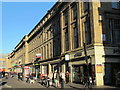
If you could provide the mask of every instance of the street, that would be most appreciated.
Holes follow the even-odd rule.
[[[3,90],[5,89],[5,90],[9,88],[10,90],[10,88],[15,90],[18,89],[16,90],[20,89],[18,90],[23,89],[21,90],[26,89],[28,88],[29,90],[30,88],[33,89],[34,88],[35,89],[40,88],[38,89],[42,88],[40,89],[46,88],[46,87],[37,82],[36,82],[33,84],[27,83],[24,81],[19,80],[19,82],[16,77],[12,78],[8,78],[8,79],[3,78],[2,80],[2,84],[0,86],[1,86]],[[54,86],[51,86],[49,87],[50,89],[55,88]],[[72,88],[70,86],[66,86],[66,88]]]
[[[14,90],[22,90],[26,89],[24,90],[29,89],[29,90],[32,89],[44,89],[42,88],[47,89],[59,89],[61,88],[56,88],[53,86],[48,87],[50,88],[46,88],[46,87],[42,85],[37,82],[36,82],[33,84],[27,83],[24,81],[19,80],[19,82],[16,77],[13,78],[7,78],[9,79],[2,78],[0,81],[2,80],[2,82],[0,86],[0,90],[2,87],[2,90],[7,90],[7,89],[11,90],[9,89]],[[65,89],[80,90],[89,90],[86,88],[84,88],[84,86],[80,84],[75,84],[71,83],[73,84],[68,83],[70,84],[65,84]],[[110,90],[111,89],[120,90],[120,88],[117,88],[108,86],[104,86],[100,87],[95,86],[91,89],[95,89]]]
[[[24,81],[19,81],[15,78],[10,78],[8,79],[3,79],[2,82],[2,88],[46,88],[38,83],[32,84],[27,83]]]

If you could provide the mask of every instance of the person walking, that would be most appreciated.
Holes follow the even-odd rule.
[[[59,88],[59,83],[60,77],[57,71],[56,74],[56,87]]]
[[[66,84],[68,84],[69,80],[69,72],[67,71],[65,75],[66,79]]]
[[[25,77],[27,78],[26,83],[30,83],[30,74],[29,74]]]
[[[61,88],[62,90],[65,86],[65,73],[63,72],[60,73],[61,83]]]
[[[20,78],[20,73],[18,73],[18,82]]]
[[[8,78],[8,72],[5,72],[5,76],[7,80]]]

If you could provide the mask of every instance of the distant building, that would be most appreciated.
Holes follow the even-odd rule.
[[[101,2],[97,1],[99,2],[57,2],[47,13],[33,29],[29,34],[24,36],[23,38],[15,48],[15,49],[8,57],[8,58],[11,63],[11,70],[18,73],[18,69],[24,73],[30,73],[34,72],[36,73],[40,72],[45,75],[47,75],[51,72],[53,72],[56,70],[59,72],[63,71],[64,72],[69,71],[70,75],[69,82],[85,83],[84,82],[84,80],[88,72],[90,77],[91,76],[94,82],[94,84],[98,86],[107,84],[110,85],[115,85],[115,74],[120,70],[119,65],[120,67],[120,3],[118,2]],[[85,53],[84,42],[86,45],[87,56],[86,58]],[[66,61],[66,56],[68,57],[68,61]],[[36,58],[36,56],[38,57],[39,56],[41,58]],[[87,57],[87,62],[86,60]],[[26,68],[27,65],[27,70]]]
[[[6,59],[4,58],[0,58],[0,72],[7,70],[6,69]]]

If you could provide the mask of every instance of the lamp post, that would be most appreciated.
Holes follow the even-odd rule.
[[[89,79],[89,69],[88,60],[86,48],[86,43],[83,42],[84,49],[85,59],[87,67],[88,77]]]

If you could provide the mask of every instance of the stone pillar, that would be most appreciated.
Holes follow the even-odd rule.
[[[69,68],[70,66],[70,80],[69,78],[70,82],[74,81],[72,79],[73,72],[72,71],[72,65],[71,62]]]
[[[64,44],[65,40],[65,37],[63,27],[63,12],[61,12],[60,19],[60,23],[61,27],[60,25],[61,29],[61,52],[63,53],[65,50],[65,42]]]
[[[95,69],[96,79],[95,77],[96,81],[96,85],[99,86],[104,85],[104,79],[103,81],[104,71],[102,70],[103,66],[102,68],[104,61],[105,63],[105,58],[104,58],[101,56],[105,54],[104,51],[103,40],[102,42],[101,36],[103,32],[101,26],[100,22],[99,21],[99,16],[100,18],[99,13],[99,9],[100,5],[101,5],[99,0],[96,2],[94,2],[90,3],[90,13],[91,11],[90,15],[91,13],[90,18],[91,16],[92,31],[94,34],[94,43],[95,57]]]
[[[44,67],[43,64],[42,66],[41,64],[41,73],[44,74],[44,69],[43,71]]]
[[[82,7],[81,9],[82,5],[81,4],[83,3],[79,2],[78,1],[77,8],[77,13],[78,11],[77,16],[77,20],[79,33],[79,47],[82,47],[83,45],[83,33],[82,32],[83,28],[81,27],[83,27],[81,18],[82,14]]]
[[[28,41],[28,36],[26,34],[25,39],[25,61],[23,61],[23,64],[26,64],[30,62],[27,60],[31,60],[29,59],[28,58],[28,46],[27,39]]]
[[[48,74],[50,74],[51,70],[51,65],[52,64],[48,63]]]
[[[99,86],[104,85],[104,78],[103,80],[104,74],[104,68],[103,70],[104,66],[105,58],[102,57],[103,54],[104,56],[104,47],[102,46],[95,46],[95,67],[96,81],[96,85]]]
[[[71,28],[71,7],[69,5],[68,12],[68,25],[69,37],[69,47],[71,51],[73,47],[73,32]]]

